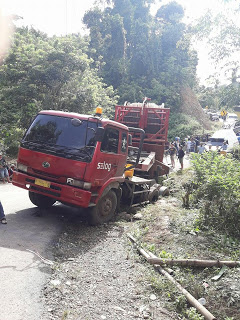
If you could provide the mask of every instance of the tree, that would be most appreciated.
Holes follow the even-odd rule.
[[[114,105],[117,101],[117,97],[112,87],[104,84],[98,74],[98,70],[93,66],[92,61],[87,55],[88,49],[88,41],[78,35],[73,35],[66,37],[54,37],[50,38],[46,35],[32,28],[21,28],[16,31],[13,43],[9,54],[0,68],[0,112],[1,135],[5,138],[7,134],[17,132],[19,128],[23,130],[27,128],[33,116],[39,111],[43,109],[47,109],[64,110],[89,113],[93,112],[96,105],[106,104],[105,112],[112,112],[110,106]]]
[[[190,49],[190,38],[185,25],[181,22],[184,12],[182,7],[175,2],[169,4],[160,8],[154,18],[150,13],[150,5],[152,1],[140,0],[112,0],[110,6],[101,12],[97,7],[86,13],[83,20],[90,31],[90,47],[92,55],[98,62],[100,57],[102,62],[99,71],[104,80],[108,85],[112,84],[114,89],[117,89],[120,97],[120,104],[126,100],[131,101],[138,101],[144,96],[150,96],[156,103],[160,104],[163,102],[177,111],[180,104],[180,88],[185,82],[192,87],[195,82],[196,68],[197,62],[196,53]]]
[[[239,80],[240,76],[239,67],[240,43],[239,39],[240,27],[234,22],[240,19],[240,9],[238,1],[229,0],[224,2],[222,11],[216,15],[209,11],[198,22],[193,30],[195,33],[196,39],[201,40],[206,42],[209,49],[209,56],[219,73],[214,74],[214,84],[218,89],[214,91],[216,95],[216,99],[219,109],[227,106],[231,108],[236,105],[240,105],[240,84]]]

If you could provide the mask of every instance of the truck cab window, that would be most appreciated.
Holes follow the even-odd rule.
[[[105,131],[103,140],[101,146],[101,151],[105,152],[114,153],[118,153],[119,134],[119,131],[115,129],[109,128],[108,127]]]
[[[121,152],[125,153],[127,149],[127,134],[123,132],[122,134],[121,145]]]

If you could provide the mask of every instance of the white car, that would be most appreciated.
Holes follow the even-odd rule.
[[[226,121],[229,122],[236,123],[234,122],[238,121],[238,117],[237,114],[233,113],[228,113],[227,116]]]
[[[217,131],[210,137],[208,142],[206,146],[206,149],[209,150],[209,145],[212,151],[213,150],[217,150],[217,149],[222,147],[223,143],[226,141],[228,146],[227,149],[227,151],[231,151],[229,150],[233,148],[233,146],[238,144],[238,140],[236,135],[232,129],[222,129],[224,130],[219,130]]]

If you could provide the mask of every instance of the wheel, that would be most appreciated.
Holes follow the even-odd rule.
[[[158,189],[154,189],[151,191],[150,192],[148,196],[148,200],[152,203],[156,202],[157,201],[159,197],[159,193]]]
[[[96,225],[104,223],[109,221],[114,217],[117,205],[117,196],[115,192],[111,190],[106,194],[106,195],[100,198],[96,206],[90,209],[89,216],[89,223],[92,225]]]
[[[57,201],[52,198],[39,194],[29,191],[29,198],[32,203],[40,208],[41,208],[45,209],[50,207]]]

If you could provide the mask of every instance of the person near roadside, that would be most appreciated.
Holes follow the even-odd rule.
[[[191,153],[190,152],[191,146],[191,142],[190,138],[188,138],[187,143],[187,154]]]
[[[175,139],[174,145],[178,153],[179,150],[180,140],[180,139],[181,138],[177,137]]]
[[[208,146],[208,151],[214,151],[212,149],[212,145],[210,143]]]
[[[0,176],[5,184],[5,178],[9,184],[10,183],[11,183],[9,176],[7,163],[6,162],[5,158],[2,157],[2,155],[0,155]]]
[[[229,148],[228,147],[227,141],[224,141],[221,147],[220,148],[220,152],[221,150],[225,151]]]
[[[200,144],[200,138],[198,135],[195,139],[195,150],[196,154],[198,151],[198,147]]]
[[[173,143],[171,143],[169,148],[168,151],[168,152],[170,156],[172,168],[175,168],[175,156],[177,153],[177,151]]]
[[[195,152],[196,144],[195,140],[192,138],[191,137],[190,148],[190,153],[193,152]]]
[[[0,202],[0,222],[3,224],[7,224],[7,221],[5,216],[3,207],[1,201]]]
[[[178,157],[181,167],[181,171],[183,168],[183,159],[185,154],[183,150],[182,145],[179,146]]]
[[[201,154],[206,151],[204,144],[203,145],[202,141],[198,147],[198,153]]]
[[[184,152],[187,153],[187,144],[188,138],[185,138],[183,141],[182,145],[183,147]]]

